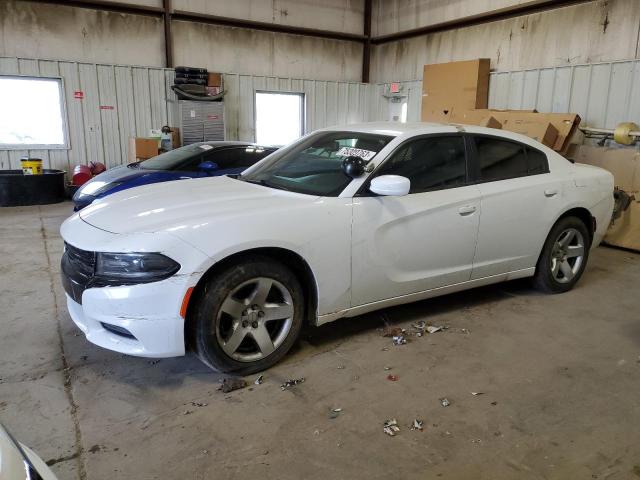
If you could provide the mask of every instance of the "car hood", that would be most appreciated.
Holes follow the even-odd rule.
[[[164,231],[173,232],[190,227],[195,227],[222,217],[238,217],[261,216],[260,221],[266,221],[262,215],[272,212],[283,214],[290,208],[313,203],[318,197],[279,190],[249,183],[223,176],[169,182],[146,185],[118,192],[98,200],[79,212],[80,218],[90,225],[112,233],[151,233]]]
[[[94,177],[79,188],[76,195],[77,197],[86,196],[94,196],[96,192],[109,183],[113,186],[105,191],[107,191],[123,182],[126,182],[151,176],[154,178],[161,174],[174,178],[178,176],[174,172],[133,168],[124,165],[109,169],[102,173]]]

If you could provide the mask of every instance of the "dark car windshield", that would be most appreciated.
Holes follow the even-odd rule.
[[[254,170],[241,176],[240,180],[256,183],[270,187],[313,195],[337,197],[350,182],[351,178],[343,172],[342,163],[348,156],[358,156],[369,162],[394,137],[366,133],[337,131],[335,132],[318,132],[277,152]]]

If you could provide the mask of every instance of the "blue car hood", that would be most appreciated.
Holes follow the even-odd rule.
[[[180,172],[132,168],[125,165],[112,168],[98,175],[80,187],[74,196],[74,200],[78,201],[87,196],[98,198],[113,192],[124,189],[149,183],[153,183],[179,179],[189,175],[184,175],[184,172]],[[111,185],[110,188],[103,189],[107,185]]]

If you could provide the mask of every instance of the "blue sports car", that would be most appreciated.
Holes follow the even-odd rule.
[[[159,155],[150,159],[113,168],[98,175],[80,187],[73,196],[76,212],[98,199],[119,191],[147,184],[190,178],[236,174],[240,173],[277,149],[276,147],[266,147],[244,142],[201,142],[178,148]]]

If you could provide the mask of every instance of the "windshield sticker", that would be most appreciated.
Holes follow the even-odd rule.
[[[376,154],[378,152],[367,150],[351,147],[342,147],[335,155],[348,157],[353,156],[361,158],[366,161],[370,161]]]
[[[204,150],[211,150],[213,147],[211,145],[203,144],[205,145],[201,145],[198,147]]]

